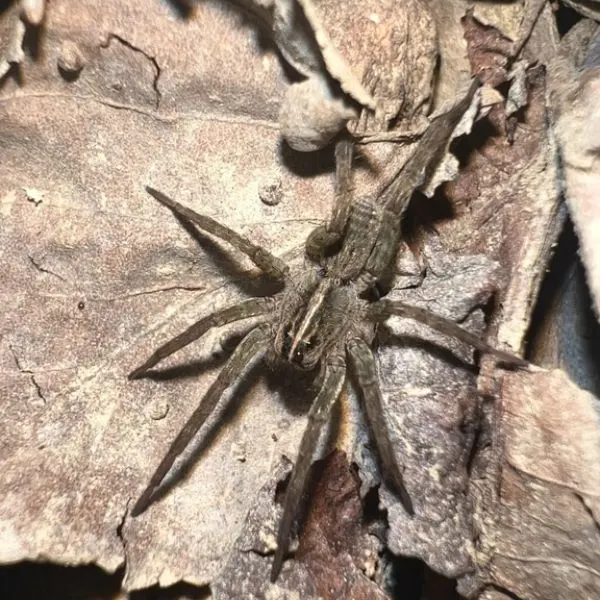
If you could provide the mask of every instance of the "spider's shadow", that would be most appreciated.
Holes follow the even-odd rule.
[[[256,275],[243,268],[238,261],[232,255],[234,251],[224,249],[221,244],[208,235],[203,234],[192,222],[172,212],[174,217],[196,243],[212,263],[221,272],[241,291],[250,296],[266,296],[275,294],[282,289],[282,285],[263,274]]]
[[[282,401],[289,412],[296,416],[307,413],[316,394],[315,384],[315,375],[311,373],[301,373],[290,367],[286,377],[281,377],[281,373],[269,369],[264,359],[256,365],[235,385],[235,389],[223,407],[219,409],[215,418],[208,421],[197,434],[191,444],[191,451],[187,452],[175,463],[151,497],[150,505],[160,500],[176,485],[188,477],[197,462],[214,441],[219,431],[229,425],[234,418],[238,408],[262,377],[265,381],[267,390],[278,390],[278,401]],[[229,351],[214,356],[207,360],[192,362],[159,371],[150,371],[146,377],[156,380],[171,380],[177,378],[198,376],[201,371],[223,365],[229,357]],[[229,337],[225,343],[227,350],[231,350],[247,332],[236,333]],[[329,448],[332,435],[335,435],[335,427],[330,427],[325,440]],[[265,439],[269,433],[265,430]],[[339,419],[332,419],[333,423]]]
[[[396,334],[384,326],[378,337],[378,345],[381,347],[394,348],[399,350],[409,348],[424,351],[435,358],[446,363],[454,368],[466,371],[474,375],[478,374],[478,360],[473,364],[461,358],[452,350],[441,342],[425,339],[417,335],[407,334]]]
[[[379,347],[390,347],[400,349],[409,347],[411,348],[425,351],[430,355],[450,365],[455,369],[462,370],[476,376],[479,372],[479,367],[481,352],[475,348],[475,358],[472,363],[462,358],[454,351],[441,342],[425,339],[416,335],[404,334],[397,334],[391,331],[385,326],[383,326],[377,339],[377,343]],[[519,366],[506,362],[499,358],[495,358],[496,364],[506,371],[519,370]],[[457,340],[467,348],[471,348],[468,343]],[[456,339],[449,336],[448,339]]]
[[[260,377],[260,370],[257,365],[248,372],[239,382],[225,405],[221,408],[217,408],[218,413],[214,419],[210,419],[200,430],[190,444],[192,450],[184,451],[183,456],[178,459],[151,496],[149,504],[153,504],[163,498],[176,485],[188,477],[198,460],[214,441],[220,429],[231,423],[239,406],[249,394],[250,390],[256,385]],[[154,379],[170,379],[197,375],[200,369],[217,366],[225,361],[227,357],[222,356],[206,361],[198,361],[159,372],[153,372],[150,376]]]

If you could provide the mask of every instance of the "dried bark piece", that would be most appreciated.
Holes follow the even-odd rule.
[[[504,377],[500,387],[501,414],[499,426],[500,444],[496,446],[488,473],[497,472],[498,480],[475,479],[473,483],[478,490],[479,535],[476,549],[480,570],[478,587],[493,586],[506,591],[510,597],[565,600],[573,598],[595,598],[600,592],[600,535],[598,526],[600,514],[600,424],[597,409],[598,399],[579,389],[560,370],[533,374],[511,374]],[[472,596],[474,588],[469,591],[465,587],[462,592]]]
[[[314,500],[297,553],[297,560],[303,564],[313,579],[320,597],[329,600],[341,598],[384,600],[389,597],[372,579],[378,570],[380,543],[369,531],[363,517],[364,511],[359,489],[359,480],[347,461],[344,452],[334,451],[320,466]]]
[[[225,566],[212,586],[216,600],[221,600],[248,597],[255,598],[298,595],[302,598],[320,598],[327,599],[348,598],[353,600],[370,599],[383,600],[390,597],[372,580],[377,571],[380,543],[362,520],[363,505],[359,491],[359,483],[343,452],[335,451],[316,466],[316,488],[299,546],[295,551],[295,559],[286,562],[276,584],[269,583],[268,576],[275,544],[277,526],[281,515],[280,502],[283,496],[282,483],[292,467],[288,461],[284,461],[275,469],[270,480],[261,490],[257,501],[246,519],[243,529]]]
[[[320,16],[311,0],[296,0],[299,6],[301,6],[305,17],[312,28],[314,37],[319,47],[321,54],[321,59],[330,76],[338,82],[344,92],[363,106],[373,109],[375,105],[374,99],[361,83],[360,76],[356,74],[348,64],[346,59],[330,39],[328,33],[321,23]],[[285,8],[290,8],[288,0],[279,0],[275,5],[280,11]],[[345,32],[346,36],[350,32]]]
[[[406,556],[418,556],[436,571],[448,577],[457,577],[473,569],[471,507],[468,497],[470,455],[477,423],[478,399],[472,364],[472,350],[458,342],[432,332],[428,328],[407,320],[394,319],[389,326],[391,335],[378,351],[379,369],[389,426],[399,463],[404,466],[404,480],[415,507],[415,517],[408,516],[398,498],[384,490],[381,495],[381,505],[387,509],[389,522],[388,545],[393,552]],[[483,255],[452,255],[439,243],[430,243],[426,247],[424,259],[429,268],[421,286],[413,290],[392,291],[390,296],[428,309],[463,323],[466,328],[483,332],[482,312],[473,309],[485,303],[499,284],[498,265]]]
[[[349,121],[358,117],[361,106],[360,120],[349,124],[351,132],[360,136],[385,131],[398,122],[418,118],[428,106],[431,95],[431,84],[437,56],[436,27],[426,4],[418,0],[399,5],[393,1],[339,3],[301,1],[302,15],[295,2],[275,3],[274,38],[287,59],[300,71],[309,77],[308,81],[290,86],[282,107],[280,119],[284,136],[294,149],[305,151],[324,146]],[[313,29],[314,39],[306,39],[306,32],[298,39],[304,22],[303,16]],[[345,94],[339,95],[337,84]]]
[[[359,123],[349,125],[352,132],[363,134],[369,131],[386,131],[396,122],[409,120],[426,111],[429,105],[433,75],[437,57],[436,24],[426,3],[416,0],[399,4],[390,0],[373,2],[334,3],[322,1],[315,2],[315,13],[319,15],[333,42],[374,99],[374,106],[369,107],[374,113],[364,110]]]
[[[18,6],[16,5],[8,10],[3,16],[0,32],[0,38],[3,42],[0,48],[0,84],[4,77],[9,71],[13,65],[19,65],[25,60],[25,54],[23,50],[23,41],[25,36],[26,28],[25,24],[21,18],[19,13]]]

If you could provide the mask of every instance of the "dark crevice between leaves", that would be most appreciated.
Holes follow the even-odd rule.
[[[11,565],[0,567],[0,599],[5,600],[114,600],[118,598],[124,600],[176,600],[184,598],[190,600],[200,600],[210,597],[210,590],[208,586],[195,586],[184,581],[165,588],[154,586],[124,595],[122,591],[122,584],[125,574],[124,565],[112,574],[95,565],[65,566],[52,563],[38,563],[26,561]]]
[[[362,502],[363,506],[363,522],[371,534],[376,536],[380,540],[382,544],[385,544],[387,533],[389,527],[388,522],[388,510],[380,504],[379,485],[376,485],[368,490],[364,497]]]
[[[100,46],[103,48],[108,48],[113,40],[115,40],[133,51],[141,54],[151,62],[153,69],[155,73],[152,86],[155,94],[155,109],[159,109],[161,98],[161,93],[159,89],[159,81],[162,71],[155,57],[149,54],[142,49],[137,47],[130,42],[118,35],[110,32],[106,41]]]
[[[568,220],[558,240],[555,253],[551,260],[541,286],[536,305],[532,314],[531,324],[527,336],[528,341],[526,358],[534,363],[547,368],[562,368],[578,386],[596,395],[600,395],[600,373],[597,366],[600,355],[600,326],[594,314],[589,290],[585,278],[585,271],[580,259],[578,242],[571,222]]]
[[[124,549],[124,562],[114,573],[109,573],[98,566],[92,564],[81,566],[66,566],[48,562],[40,562],[24,561],[11,565],[0,567],[0,599],[5,600],[37,600],[41,598],[52,600],[113,600],[120,598],[131,600],[177,600],[181,598],[199,600],[210,597],[210,590],[208,586],[197,586],[184,582],[179,582],[171,586],[162,588],[157,585],[132,592],[126,596],[121,592],[127,565],[127,543],[122,531],[129,512],[131,498],[127,500],[124,512],[116,529],[116,533]]]
[[[399,557],[392,556],[388,564],[388,579],[391,592],[391,598],[401,600],[460,600],[460,596],[456,589],[457,583],[456,579],[448,578],[430,569],[425,562],[417,558]]]
[[[557,4],[554,10],[553,10],[557,28],[561,38],[569,32],[583,17],[572,8],[561,2]]]
[[[34,370],[29,369],[25,369],[21,364],[14,349],[10,343],[8,346],[18,370],[24,374],[29,375],[30,380],[36,391],[37,396],[41,400],[44,405],[47,404],[47,400],[44,395],[41,387],[35,378]]]
[[[0,597],[4,600],[21,600],[56,599],[67,600],[112,599],[116,597],[120,590],[125,571],[123,566],[114,573],[108,573],[96,565],[89,565],[74,567],[63,566],[51,563],[37,563],[25,561],[0,568]]]
[[[391,598],[401,600],[457,600],[461,598],[456,590],[457,580],[445,577],[430,569],[426,563],[420,559],[410,557],[396,556],[384,545],[379,558],[380,565],[378,569],[383,584]],[[374,486],[368,491],[363,500],[363,521],[371,533],[377,537],[385,544],[388,528],[388,517],[387,510],[381,506],[379,498],[379,486]]]
[[[211,591],[209,586],[197,586],[184,582],[179,582],[171,586],[165,587],[154,586],[141,590],[136,591],[129,594],[128,600],[203,600],[211,597]]]

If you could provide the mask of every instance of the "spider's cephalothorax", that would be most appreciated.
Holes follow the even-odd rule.
[[[351,144],[344,140],[336,146],[336,200],[332,218],[328,224],[317,228],[307,239],[306,253],[315,264],[298,279],[291,277],[289,267],[274,255],[212,219],[192,211],[150,187],[147,191],[181,218],[191,221],[203,231],[223,239],[245,254],[266,274],[283,283],[283,290],[274,296],[249,299],[205,317],[155,351],[147,361],[130,374],[130,378],[140,377],[164,358],[197,339],[212,327],[251,317],[258,317],[258,323],[241,341],[173,443],[132,511],[134,516],[144,511],[157,488],[176,460],[215,408],[223,392],[244,374],[246,367],[263,357],[274,364],[283,361],[303,370],[319,369],[321,386],[308,415],[308,422],[286,493],[270,580],[275,581],[280,571],[320,434],[343,387],[349,362],[362,395],[365,415],[376,444],[384,477],[401,498],[407,511],[412,514],[413,508],[387,433],[374,355],[370,349],[378,324],[394,314],[415,319],[441,332],[458,338],[511,364],[526,364],[521,359],[496,349],[452,322],[422,309],[386,299],[371,301],[369,293],[383,276],[395,256],[400,230],[400,220],[414,189],[426,182],[441,152],[445,150],[453,130],[469,105],[477,88],[475,82],[465,97],[448,112],[433,121],[405,166],[371,197],[352,202],[350,191]]]

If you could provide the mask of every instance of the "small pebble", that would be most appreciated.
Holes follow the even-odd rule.
[[[72,40],[64,40],[61,46],[60,53],[57,62],[59,69],[63,75],[70,77],[77,75],[82,70],[85,65],[85,59],[78,46]]]
[[[169,405],[167,401],[163,399],[154,399],[151,403],[148,409],[148,414],[151,419],[155,420],[159,420],[163,419],[167,416],[169,409]]]
[[[261,201],[265,204],[269,206],[274,206],[280,203],[283,196],[281,180],[279,178],[276,182],[264,185],[259,188],[259,197]]]

